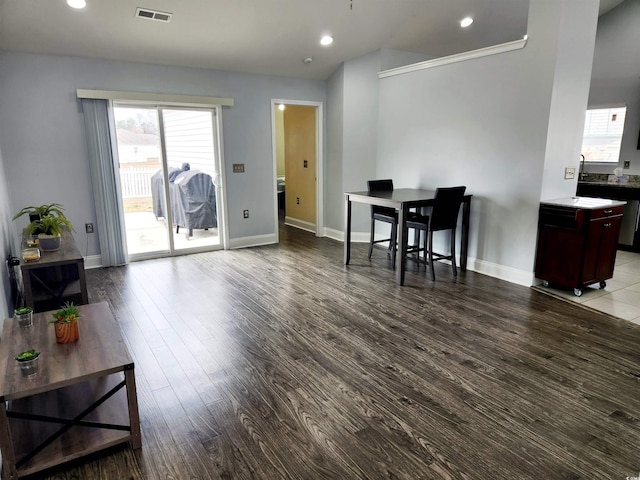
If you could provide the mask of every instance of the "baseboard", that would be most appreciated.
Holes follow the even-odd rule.
[[[530,287],[536,283],[534,273],[502,265],[473,258],[468,258],[467,264],[467,268],[478,273],[486,275],[520,285]]]
[[[344,232],[338,230],[327,228],[323,228],[323,236],[342,242],[344,241]],[[370,238],[370,234],[367,232],[352,232],[351,239],[352,243],[369,243]]]
[[[308,222],[291,217],[285,216],[285,223],[286,225],[301,229],[316,234],[316,224]]]
[[[102,267],[101,255],[93,255],[91,256],[86,256],[84,260],[84,265],[85,269],[89,269],[100,268]]]
[[[267,234],[263,235],[260,235],[245,237],[234,238],[229,240],[229,249],[233,249],[251,247],[273,244],[276,243],[276,238],[275,234]]]

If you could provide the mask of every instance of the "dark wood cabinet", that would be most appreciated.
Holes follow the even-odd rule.
[[[542,280],[545,285],[551,284],[574,289],[574,294],[580,296],[586,286],[597,283],[603,288],[613,275],[619,235],[622,222],[622,215],[625,202],[593,198],[573,197],[540,204],[535,272],[536,277]]]
[[[41,251],[41,257],[38,261],[30,262],[21,262],[21,269],[24,298],[27,306],[33,307],[36,312],[58,309],[65,301],[73,301],[76,305],[88,303],[84,264],[84,258],[76,246],[73,236],[68,232],[63,232],[60,249],[52,252]]]

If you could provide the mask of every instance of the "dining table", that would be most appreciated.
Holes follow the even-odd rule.
[[[398,285],[404,285],[406,267],[407,241],[408,236],[407,219],[412,208],[420,209],[432,206],[434,202],[436,191],[424,189],[402,188],[388,191],[369,191],[345,192],[344,264],[348,265],[351,259],[352,207],[352,202],[394,208],[398,213],[398,247],[396,251],[396,280]],[[463,200],[461,212],[462,216],[461,223],[461,244],[459,256],[459,266],[462,271],[466,271],[468,246],[470,210],[472,194],[466,194]]]

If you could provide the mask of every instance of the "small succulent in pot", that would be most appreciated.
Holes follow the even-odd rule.
[[[25,362],[33,360],[39,357],[40,353],[34,349],[30,349],[23,352],[22,352],[14,357],[16,361],[21,362]]]
[[[50,322],[54,324],[56,339],[56,343],[71,343],[77,341],[79,338],[78,320],[80,316],[78,308],[71,302],[66,302],[61,309],[52,314],[55,319]]]
[[[53,313],[54,321],[53,319],[52,323],[70,323],[77,322],[80,317],[79,311],[76,305],[72,302],[66,302],[61,309]]]
[[[32,325],[33,319],[33,308],[24,306],[24,307],[15,308],[14,313],[20,327],[28,327]]]
[[[34,349],[30,349],[20,353],[14,357],[18,364],[20,368],[22,375],[26,377],[30,377],[38,373],[38,360],[41,353]]]

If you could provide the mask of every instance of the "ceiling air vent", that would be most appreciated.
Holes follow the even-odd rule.
[[[170,13],[157,11],[145,8],[138,7],[136,10],[136,17],[141,18],[163,22],[168,23],[171,19],[173,14]]]

